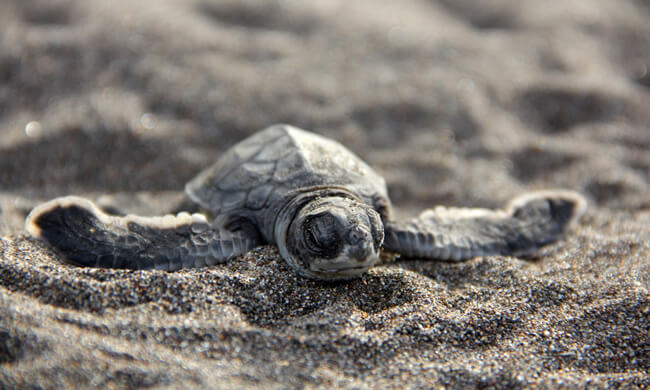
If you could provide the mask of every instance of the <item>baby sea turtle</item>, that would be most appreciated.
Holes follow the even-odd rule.
[[[288,125],[274,125],[253,135],[234,146],[212,165],[187,184],[185,190],[189,197],[217,217],[210,224],[204,215],[183,213],[161,217],[119,216],[108,215],[86,199],[70,196],[52,200],[36,207],[26,219],[26,228],[33,236],[41,238],[57,249],[72,263],[83,266],[118,268],[175,270],[222,263],[264,243],[275,244],[290,267],[304,277],[323,280],[351,279],[377,264],[382,246],[405,257],[456,261],[484,255],[528,255],[561,237],[567,226],[582,214],[586,203],[579,194],[568,191],[547,191],[530,193],[513,199],[504,210],[436,207],[423,212],[416,218],[399,222],[393,219],[385,181],[365,163],[338,142]]]

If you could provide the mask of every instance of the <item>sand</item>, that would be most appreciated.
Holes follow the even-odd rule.
[[[11,0],[0,2],[0,385],[4,388],[344,388],[641,388],[650,386],[650,23],[650,8],[644,0],[500,1],[248,1]],[[351,282],[317,283],[294,275],[272,246],[261,247],[227,264],[175,273],[74,268],[22,230],[24,217],[37,203],[68,193],[88,197],[108,209],[156,216],[185,206],[182,185],[236,141],[278,121],[293,124],[342,141],[386,178],[398,217],[409,216],[435,204],[496,207],[524,191],[546,188],[569,188],[583,193],[590,202],[587,213],[565,238],[530,259],[490,256],[457,263],[396,259]]]

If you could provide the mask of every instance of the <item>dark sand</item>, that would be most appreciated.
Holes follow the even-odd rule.
[[[117,1],[2,0],[0,10],[0,388],[151,387],[160,388],[307,387],[378,388],[650,387],[650,23],[650,6],[646,0],[352,1]],[[478,258],[459,264],[411,260],[376,268],[359,280],[336,284],[316,283],[293,275],[272,247],[261,247],[226,265],[172,273],[81,269],[66,264],[44,245],[24,236],[22,225],[26,213],[39,202],[65,194],[85,195],[104,206],[149,215],[167,213],[183,203],[182,185],[234,142],[275,122],[287,122],[341,140],[386,177],[398,214],[404,217],[436,204],[495,207],[526,190],[560,187],[581,191],[590,201],[588,212],[567,238],[530,260],[502,257]]]

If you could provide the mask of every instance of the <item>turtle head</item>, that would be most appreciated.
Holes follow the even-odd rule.
[[[296,212],[288,223],[284,223],[282,228],[276,231],[276,241],[282,255],[290,266],[301,275],[314,279],[327,280],[340,280],[353,278],[361,274],[377,263],[384,236],[383,224],[379,215],[372,207],[350,198],[337,196],[315,197]]]

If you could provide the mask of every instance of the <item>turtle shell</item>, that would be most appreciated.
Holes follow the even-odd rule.
[[[342,187],[358,196],[366,203],[372,205],[378,200],[387,206],[388,200],[385,180],[377,174],[363,161],[339,143],[315,134],[287,125],[273,125],[245,139],[231,148],[214,163],[186,185],[185,190],[192,199],[215,214],[246,215],[255,214],[267,209],[290,192],[303,188],[316,187]]]

